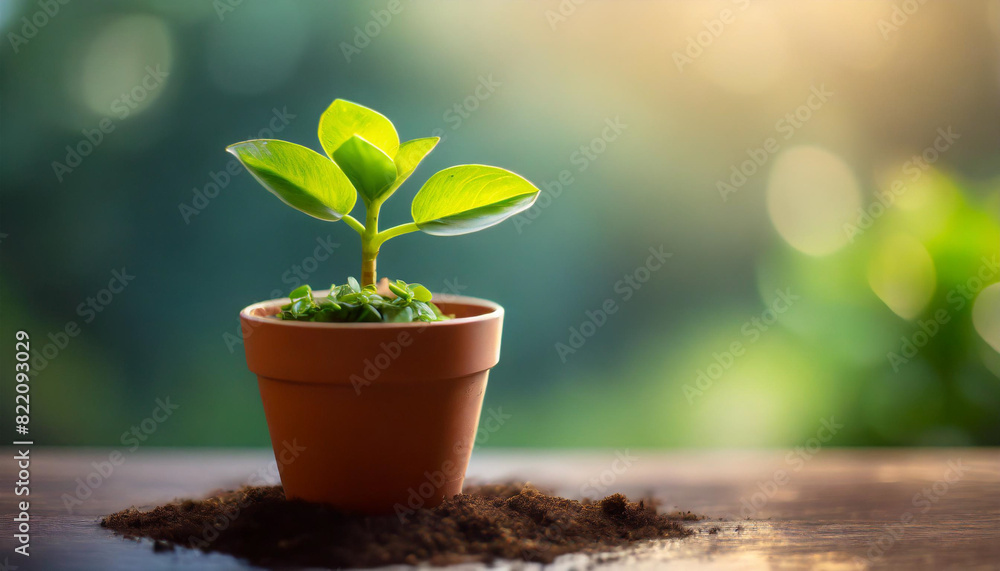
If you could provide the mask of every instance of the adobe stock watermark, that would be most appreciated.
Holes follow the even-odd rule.
[[[607,496],[618,479],[640,460],[640,457],[632,455],[628,449],[615,451],[615,458],[608,467],[591,476],[587,480],[580,488],[580,495],[584,498],[598,500]],[[542,555],[547,552],[551,545],[557,544],[565,537],[567,530],[576,523],[571,520],[557,520],[546,526],[542,534],[546,541],[531,542],[524,547],[521,552],[521,559],[528,561],[536,561]]]
[[[89,156],[105,141],[107,137],[117,129],[115,122],[111,117],[103,117],[95,127],[82,129],[83,138],[75,143],[65,147],[66,153],[65,162],[52,161],[51,165],[58,182],[63,182],[66,176],[71,173],[82,164],[84,159]],[[135,109],[155,91],[161,87],[169,74],[158,65],[145,67],[146,75],[130,90],[123,93],[110,103],[110,111],[120,120],[127,119]]]
[[[412,334],[409,329],[402,329],[392,341],[380,343],[379,351],[374,357],[365,359],[362,375],[351,374],[349,378],[356,395],[360,396],[363,388],[371,385],[402,354],[406,348],[412,345],[415,336],[423,332],[426,326],[418,327]]]
[[[231,354],[235,353],[236,346],[244,344],[246,339],[253,335],[256,325],[245,326],[241,321],[234,333],[224,332],[222,338]],[[445,302],[455,296],[459,296],[467,287],[456,279],[444,279],[444,290],[440,293],[434,293],[434,300]],[[364,377],[359,380],[352,379],[352,385],[356,382],[358,386],[365,386],[375,379],[387,368],[388,364],[383,368],[376,366],[372,370],[366,361],[364,371]],[[280,290],[272,290],[271,298],[280,298],[288,295]],[[301,265],[305,266],[305,259]],[[423,327],[417,330],[424,331]],[[379,362],[385,364],[384,360]],[[395,358],[390,358],[390,362]]]
[[[14,54],[18,54],[22,48],[37,36],[39,32],[47,26],[54,18],[60,14],[63,6],[69,4],[71,0],[37,0],[36,5],[38,9],[27,16],[21,18],[19,22],[13,24],[14,30],[8,33],[8,39],[12,47]]]
[[[902,366],[914,359],[920,352],[950,321],[953,315],[966,307],[987,286],[995,282],[1000,275],[1000,256],[994,255],[991,259],[984,256],[981,260],[982,264],[976,274],[947,292],[944,298],[949,307],[937,309],[927,320],[917,319],[918,328],[908,336],[900,337],[899,354],[893,351],[887,352],[886,357],[894,372],[899,372]]]
[[[552,31],[555,31],[558,25],[567,21],[570,17],[576,13],[578,7],[588,0],[560,0],[555,10],[547,9],[544,14],[546,20]]]
[[[664,251],[664,245],[648,248],[649,255],[645,258],[645,262],[626,274],[614,284],[613,289],[617,296],[607,297],[596,309],[584,311],[585,319],[577,326],[568,327],[569,335],[565,343],[560,341],[554,344],[554,348],[562,363],[567,363],[569,357],[581,349],[607,322],[610,316],[618,312],[621,304],[628,301],[651,279],[653,274],[662,268],[673,253]]]
[[[372,41],[382,33],[405,8],[401,0],[389,0],[383,8],[370,10],[371,18],[363,25],[354,27],[354,36],[351,42],[341,41],[339,46],[347,63],[351,63],[353,57],[361,54],[364,49],[371,45]]]
[[[503,84],[493,78],[493,74],[477,76],[478,82],[469,95],[454,103],[443,112],[442,119],[452,132],[456,131],[481,108],[482,104],[491,98]],[[443,126],[433,129],[430,136],[440,137],[439,145],[447,139],[447,129]]]
[[[225,18],[239,7],[244,4],[244,0],[213,0],[212,5],[220,22],[224,22]]]
[[[100,289],[92,295],[87,297],[76,306],[76,313],[82,320],[83,325],[89,324],[112,303],[115,298],[124,291],[131,282],[135,279],[134,275],[128,273],[126,267],[111,270],[111,277],[108,281],[106,287]],[[40,350],[32,352],[30,375],[36,375],[48,367],[50,363],[56,359],[82,331],[81,322],[76,320],[69,320],[61,329],[47,334],[48,342],[41,346]]]
[[[324,237],[317,237],[311,255],[305,257],[299,262],[290,266],[281,276],[281,281],[289,292],[307,283],[308,279],[318,270],[322,263],[330,259],[335,251],[340,248],[340,244],[333,241],[331,234]],[[284,293],[280,288],[271,291],[271,298],[281,297]]]
[[[888,40],[891,34],[899,31],[919,10],[928,0],[902,0],[902,2],[894,3],[892,11],[888,19],[880,18],[877,23],[878,29],[884,40]]]
[[[705,367],[697,370],[694,384],[683,384],[682,390],[689,405],[693,404],[696,398],[701,397],[714,386],[714,382],[718,380],[735,364],[736,360],[745,355],[748,347],[756,343],[771,326],[778,322],[779,316],[788,311],[802,297],[792,293],[790,288],[775,290],[775,297],[765,310],[758,316],[753,316],[742,324],[740,331],[741,335],[747,339],[746,344],[742,341],[734,341],[725,349],[720,352],[713,353],[713,362]]]
[[[435,496],[444,485],[464,476],[460,466],[450,460],[445,460],[438,470],[424,472],[424,480],[419,485],[409,488],[406,503],[396,503],[393,507],[395,513],[400,522],[405,524],[411,516],[424,507],[428,500]],[[511,419],[512,415],[502,413],[502,406],[495,409],[491,408],[482,413],[474,442],[479,445],[489,440],[490,435],[495,434]],[[455,442],[453,446],[455,454],[461,454],[468,446],[461,442]]]
[[[568,160],[571,165],[576,167],[576,173],[583,173],[606,152],[611,143],[615,142],[628,127],[617,115],[614,119],[606,119],[601,133],[571,153]],[[544,182],[541,186],[541,192],[531,208],[513,217],[514,227],[518,234],[522,233],[524,227],[530,224],[538,218],[544,210],[551,206],[552,202],[561,196],[564,190],[575,182],[573,172],[569,169],[564,169],[557,174],[556,180]]]
[[[777,469],[769,479],[757,482],[757,489],[751,494],[740,498],[741,511],[740,516],[745,519],[757,518],[759,513],[778,492],[782,488],[790,482],[793,475],[798,473],[803,469],[807,462],[816,456],[827,443],[831,441],[845,425],[836,422],[833,416],[819,421],[821,425],[814,437],[809,438],[802,445],[797,446],[787,453],[784,459],[786,467]]]
[[[391,341],[380,343],[379,350],[374,357],[365,358],[361,375],[351,374],[349,379],[356,394],[360,396],[363,388],[369,386],[374,382],[404,353],[405,349],[412,345],[416,337],[426,330],[426,325],[410,329],[401,329],[398,335]],[[466,287],[458,282],[457,278],[452,280],[445,280],[443,292],[434,294],[434,301],[447,301],[449,296],[458,296]]]
[[[170,397],[155,399],[155,406],[149,416],[122,433],[120,441],[124,449],[114,449],[108,455],[106,460],[91,463],[92,471],[85,476],[75,479],[76,487],[73,494],[63,493],[61,497],[65,508],[69,514],[73,514],[73,510],[92,497],[95,490],[99,488],[114,474],[115,470],[126,462],[129,456],[133,453],[155,433],[160,425],[167,421],[180,406],[170,402]]]
[[[904,511],[896,522],[886,525],[869,544],[864,558],[855,557],[855,562],[859,567],[867,569],[886,555],[905,535],[906,527],[915,521],[918,515],[926,514],[942,499],[946,496],[953,486],[964,478],[968,469],[960,460],[948,460],[942,478],[914,494],[911,500],[911,506],[915,509]]]
[[[875,194],[876,199],[867,205],[858,209],[858,215],[853,224],[849,222],[844,224],[843,228],[851,243],[855,242],[862,234],[873,226],[895,202],[898,197],[906,193],[910,184],[916,183],[954,144],[962,135],[953,131],[952,126],[945,128],[938,128],[936,139],[919,154],[914,155],[902,164],[900,176],[893,180],[890,184],[888,190],[877,190]]]
[[[230,526],[253,501],[253,496],[244,494],[231,509],[222,511],[211,520],[204,524],[200,536],[189,535],[188,541],[190,546],[200,549],[206,549]],[[276,485],[280,483],[280,474],[284,468],[293,463],[307,448],[298,444],[295,438],[291,442],[283,441],[281,451],[276,454],[276,463],[267,465],[258,469],[247,480],[247,485],[255,487]]]
[[[696,59],[700,58],[711,45],[723,34],[727,27],[736,21],[737,12],[730,8],[723,8],[716,17],[702,22],[703,29],[694,35],[688,37],[683,51],[674,51],[672,55],[673,61],[679,72],[683,73],[685,66],[693,64]],[[751,0],[731,0],[733,4],[739,12],[745,11],[751,4]]]
[[[311,254],[306,256],[300,261],[291,265],[288,269],[283,272],[281,278],[282,283],[287,285],[287,289],[276,288],[270,292],[268,299],[275,299],[284,297],[299,286],[306,284],[308,279],[318,270],[322,263],[330,259],[335,251],[340,247],[339,243],[333,242],[331,234],[324,237],[317,237]],[[235,352],[235,346],[244,344],[244,339],[252,333],[252,329],[246,330],[241,320],[234,333],[224,332],[221,336],[231,355]]]
[[[488,442],[491,436],[500,430],[513,415],[503,413],[502,407],[491,408],[491,406],[481,417],[475,440],[475,445],[482,445]]]
[[[584,497],[596,499],[602,498],[609,492],[620,476],[627,472],[640,458],[631,454],[628,448],[623,451],[615,450],[615,458],[608,467],[592,477],[584,484],[580,488],[580,494]]]
[[[728,202],[730,194],[734,194],[746,184],[754,175],[758,173],[781,148],[781,141],[789,141],[835,94],[825,88],[825,83],[818,87],[812,86],[806,101],[775,122],[774,129],[776,135],[766,138],[761,145],[747,148],[745,154],[749,157],[738,164],[731,165],[728,178],[716,180],[716,188],[723,202]]]
[[[192,218],[201,214],[222,191],[229,187],[234,177],[242,174],[245,170],[240,162],[236,157],[232,157],[227,163],[223,170],[208,172],[208,181],[201,186],[192,188],[192,198],[190,203],[182,202],[178,204],[179,213],[185,224],[190,225]],[[266,125],[257,132],[256,137],[248,137],[248,139],[271,139],[288,127],[297,116],[288,112],[287,108],[283,106],[281,110],[275,107]]]

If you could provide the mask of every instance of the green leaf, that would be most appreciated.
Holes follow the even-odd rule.
[[[329,298],[335,301],[341,296],[346,294],[353,290],[350,289],[350,285],[342,285],[338,286],[334,284],[335,285],[331,285],[328,295]]]
[[[375,322],[382,321],[382,316],[379,311],[369,304],[365,303],[362,307],[362,310],[358,318],[358,321],[370,321]]]
[[[306,147],[280,140],[259,139],[233,144],[227,148],[265,188],[287,204],[313,217],[330,221],[338,221],[354,207],[357,195],[350,181],[336,164]]]
[[[310,317],[310,321],[317,322],[331,322],[335,320],[336,315],[335,311],[331,309],[324,308],[314,314]]]
[[[292,314],[297,316],[306,314],[313,306],[312,301],[306,298],[302,298],[292,303],[291,312]]]
[[[410,176],[429,152],[434,149],[440,140],[440,137],[430,137],[426,138],[416,139],[401,144],[397,153],[394,158],[397,174],[396,179],[388,190],[382,194],[386,197],[391,196]]]
[[[378,199],[391,187],[397,177],[397,171],[396,166],[392,159],[381,150],[358,135],[353,135],[333,153],[334,160],[343,171],[367,205]]]
[[[373,283],[360,288],[355,279],[349,277],[349,283],[344,285],[333,284],[327,297],[315,298],[315,292],[307,285],[303,285],[290,292],[291,303],[282,305],[277,317],[284,320],[349,323],[354,322],[380,322],[393,323],[441,321],[448,318],[430,300],[432,294],[421,284],[407,284],[400,279],[388,283],[390,289],[397,297],[384,296],[377,293],[377,288]]]
[[[410,284],[409,287],[414,293],[414,299],[421,302],[430,302],[432,298],[431,292],[424,286],[420,284]]]
[[[418,228],[428,234],[445,236],[463,234],[487,228],[531,207],[540,192],[535,186],[515,173],[496,167],[480,165],[461,165],[442,170],[431,177],[416,195],[411,206],[411,213]]]
[[[321,145],[332,160],[336,151],[352,136],[358,135],[378,148],[391,158],[395,156],[399,147],[399,138],[393,125],[386,117],[375,111],[351,102],[339,99],[333,102],[321,116],[318,133]]]
[[[417,317],[415,312],[411,307],[407,306],[389,311],[385,309],[382,310],[383,321],[391,323],[406,323],[414,321]]]
[[[311,297],[311,288],[307,283],[293,290],[289,295],[289,299],[296,300],[302,298],[307,298]]]
[[[423,159],[430,151],[434,149],[440,140],[440,137],[426,137],[428,138],[415,139],[401,144],[394,160],[396,165],[399,177],[404,181],[414,171]]]
[[[397,296],[398,298],[407,299],[407,300],[413,297],[413,296],[406,286],[402,286],[390,282],[388,285],[389,290]]]
[[[343,308],[335,301],[331,300],[327,297],[327,301],[322,301],[318,304],[321,309],[335,311],[339,311]]]

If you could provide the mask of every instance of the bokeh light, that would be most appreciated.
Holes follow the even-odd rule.
[[[936,284],[936,274],[933,261],[926,248],[915,238],[906,234],[895,234],[882,241],[878,246],[868,265],[868,281],[873,291],[894,313],[906,319],[913,319],[925,308],[934,292]]]
[[[796,446],[815,434],[820,419],[835,416],[848,426],[832,445],[1000,444],[1000,361],[998,280],[983,263],[1000,255],[1000,3],[928,2],[886,39],[878,28],[892,1],[547,2],[403,2],[394,14],[384,5],[283,0],[256,2],[133,0],[126,2],[70,2],[25,44],[1,52],[0,179],[1,298],[5,326],[26,328],[42,342],[80,318],[77,308],[123,267],[138,277],[44,370],[36,438],[53,445],[117,445],[121,431],[145,416],[157,395],[180,401],[183,420],[159,430],[149,445],[265,446],[268,433],[240,343],[228,344],[242,306],[288,291],[319,239],[341,244],[305,281],[321,289],[358,272],[357,239],[343,225],[323,223],[287,209],[232,164],[225,145],[255,136],[273,136],[317,149],[316,121],[334,97],[359,101],[390,116],[404,139],[440,134],[442,142],[383,210],[387,225],[407,221],[410,200],[429,175],[450,165],[479,162],[510,167],[545,189],[549,199],[525,217],[458,239],[409,234],[384,247],[378,265],[386,276],[499,301],[506,309],[501,363],[491,373],[485,406],[513,415],[483,446]],[[619,307],[565,363],[554,347],[608,298]],[[735,341],[748,347],[702,397],[688,403],[683,389]],[[661,245],[674,256],[625,300],[619,283]],[[4,1],[0,21],[5,36],[20,31],[39,3]],[[140,101],[131,97],[150,66],[170,73]],[[770,322],[758,339],[742,329],[754,318]],[[795,299],[780,315],[767,314],[781,294]],[[809,105],[815,89],[833,93],[822,105]],[[949,129],[960,136],[947,146],[933,146]],[[109,118],[115,131],[101,136],[92,130]],[[80,407],[87,393],[108,406]],[[52,163],[73,163],[58,179]],[[674,54],[692,58],[680,70]]]
[[[775,228],[784,240],[796,249],[811,255],[826,255],[832,253],[849,243],[850,235],[845,229],[846,224],[853,222],[861,203],[861,195],[858,183],[850,167],[839,157],[821,148],[812,146],[798,146],[782,152],[776,159],[768,181],[767,194],[768,211]]]
[[[976,298],[973,310],[973,321],[976,331],[995,351],[1000,352],[1000,283],[995,283],[984,288]]]
[[[167,24],[158,17],[146,15],[130,15],[119,17],[97,29],[78,68],[72,70],[71,92],[78,94],[82,104],[96,115],[123,119],[142,112],[162,95],[173,63],[173,40]]]

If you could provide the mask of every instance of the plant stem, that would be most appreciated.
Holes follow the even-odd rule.
[[[376,259],[382,243],[394,237],[419,230],[417,223],[411,222],[393,227],[382,232],[378,232],[378,219],[382,202],[378,201],[366,205],[366,220],[364,226],[352,217],[346,215],[342,218],[360,234],[362,242],[362,266],[361,285],[363,286],[375,283],[377,279],[376,266]]]
[[[411,222],[393,227],[377,234],[376,237],[377,242],[380,244],[394,237],[404,234],[416,231],[419,229],[415,222]]]
[[[371,284],[375,284],[377,278],[376,267],[376,260],[381,242],[378,239],[378,218],[380,209],[382,202],[376,201],[366,205],[366,220],[363,233],[361,233],[362,245],[362,268],[361,283],[362,287]]]
[[[363,235],[365,228],[359,221],[348,214],[345,214],[341,219],[359,234],[359,235]]]
[[[378,252],[377,250],[373,251],[366,247],[363,247],[362,252],[363,261],[362,262],[362,266],[361,285],[363,286],[375,283],[377,275],[376,274],[376,259]]]

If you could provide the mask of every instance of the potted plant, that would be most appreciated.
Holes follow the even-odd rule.
[[[384,242],[415,230],[438,236],[458,235],[484,229],[532,206],[540,191],[524,178],[504,169],[479,164],[449,167],[431,176],[412,200],[412,221],[380,231],[379,210],[440,140],[434,136],[401,143],[393,124],[381,114],[354,103],[336,99],[321,116],[318,135],[326,156],[302,146],[279,140],[250,140],[227,147],[263,186],[287,204],[311,216],[333,222],[342,220],[361,236],[362,277],[322,292],[299,286],[288,298],[253,304],[240,312],[248,367],[256,375],[286,497],[329,503],[343,509],[366,513],[382,513],[434,506],[461,490],[478,423],[489,370],[498,362],[504,308],[490,301],[459,296],[435,297],[423,286],[400,281],[376,283],[376,258]],[[365,207],[364,223],[350,215],[359,195]]]

